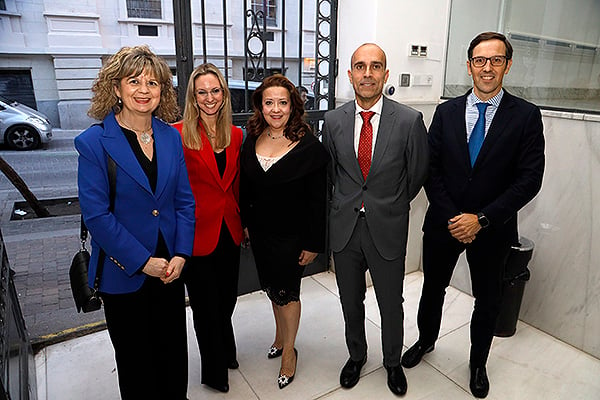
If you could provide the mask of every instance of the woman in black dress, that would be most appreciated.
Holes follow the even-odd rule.
[[[330,157],[322,144],[312,133],[310,127],[304,120],[303,103],[294,84],[282,75],[275,75],[265,79],[253,94],[252,101],[254,112],[247,125],[248,136],[244,144],[241,156],[241,186],[240,201],[242,221],[249,235],[261,285],[272,303],[276,327],[275,339],[268,353],[268,358],[282,357],[278,383],[280,388],[287,386],[294,379],[298,353],[294,346],[300,318],[300,282],[305,266],[313,261],[325,248],[326,200],[326,167]]]

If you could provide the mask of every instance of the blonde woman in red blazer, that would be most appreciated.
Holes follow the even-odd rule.
[[[174,125],[182,134],[185,160],[192,189],[196,202],[195,215],[195,235],[193,253],[184,271],[184,277],[193,314],[194,325],[201,356],[202,383],[220,392],[228,392],[228,369],[238,368],[235,339],[231,319],[237,299],[240,253],[240,246],[243,236],[238,204],[239,194],[239,156],[243,135],[241,129],[232,125],[231,97],[226,82],[217,67],[212,64],[202,64],[192,72],[187,89],[184,119]]]

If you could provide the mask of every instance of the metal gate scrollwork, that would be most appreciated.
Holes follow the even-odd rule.
[[[255,11],[248,8],[247,1],[245,1],[246,16],[250,18],[250,30],[248,31],[246,18],[245,20],[245,31],[248,32],[244,45],[246,54],[245,69],[245,79],[252,81],[261,81],[265,78],[266,64],[267,57],[266,52],[267,47],[265,38],[266,28],[266,20],[264,10]],[[249,62],[251,65],[251,69],[249,69]]]

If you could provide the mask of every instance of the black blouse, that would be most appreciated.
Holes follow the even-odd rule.
[[[152,160],[149,160],[144,153],[137,139],[136,133],[128,129],[121,126],[122,131],[125,133],[125,136],[135,156],[147,177],[152,191],[155,192],[157,183],[157,176],[158,172],[157,167],[157,157],[155,143],[153,140],[153,155]],[[166,243],[162,234],[159,229],[156,250],[152,257],[164,258],[168,260],[171,258]],[[145,264],[144,262],[140,270],[144,268]]]
[[[221,176],[222,178],[226,168],[226,151],[224,150],[219,153],[215,152],[214,153],[214,154],[220,176]]]

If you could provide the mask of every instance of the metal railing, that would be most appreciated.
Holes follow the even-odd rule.
[[[302,0],[294,0],[286,5],[286,1],[278,2],[278,23],[276,27],[268,25],[268,1],[262,1],[262,9],[257,1],[243,0],[244,12],[241,19],[239,13],[228,12],[228,1],[222,0],[219,11],[219,0],[200,0],[200,22],[193,28],[190,0],[174,0],[178,86],[186,88],[187,79],[193,68],[194,60],[206,63],[210,61],[221,67],[228,83],[231,77],[245,81],[245,92],[243,108],[246,112],[251,111],[249,100],[253,88],[249,87],[248,82],[261,82],[265,77],[277,72],[286,75],[297,85],[310,84],[315,110],[326,110],[335,108],[335,79],[337,72],[336,48],[337,44],[337,22],[338,0],[318,0],[314,3],[306,3]],[[232,26],[243,26],[241,35],[234,38],[244,40],[243,53],[239,53],[239,46],[232,50],[228,45],[229,35],[241,31],[233,30]],[[306,31],[310,38],[305,35],[305,14],[315,16],[314,31],[310,28]],[[221,22],[213,21],[207,23],[206,16],[209,9],[223,17]],[[217,45],[214,35],[222,25],[222,45]],[[305,60],[309,60],[314,63],[314,70],[309,72],[303,67]],[[316,120],[322,117],[322,113],[308,112],[309,120]],[[246,121],[248,115],[241,114],[236,116],[236,124]],[[194,38],[201,38],[199,45],[200,49],[192,49]],[[314,46],[314,53],[310,58],[305,59],[306,50],[311,52]],[[307,11],[306,4],[310,4],[316,9]],[[184,93],[180,93],[180,103],[184,103]],[[208,29],[214,34],[209,41]],[[234,20],[228,21],[232,13],[236,16]],[[289,47],[291,40],[298,41]],[[192,33],[198,30],[197,36]]]
[[[13,279],[14,273],[10,268],[4,242],[0,230],[0,252],[1,256],[0,277],[0,400],[37,400],[37,393],[35,371],[32,348],[25,325]]]

